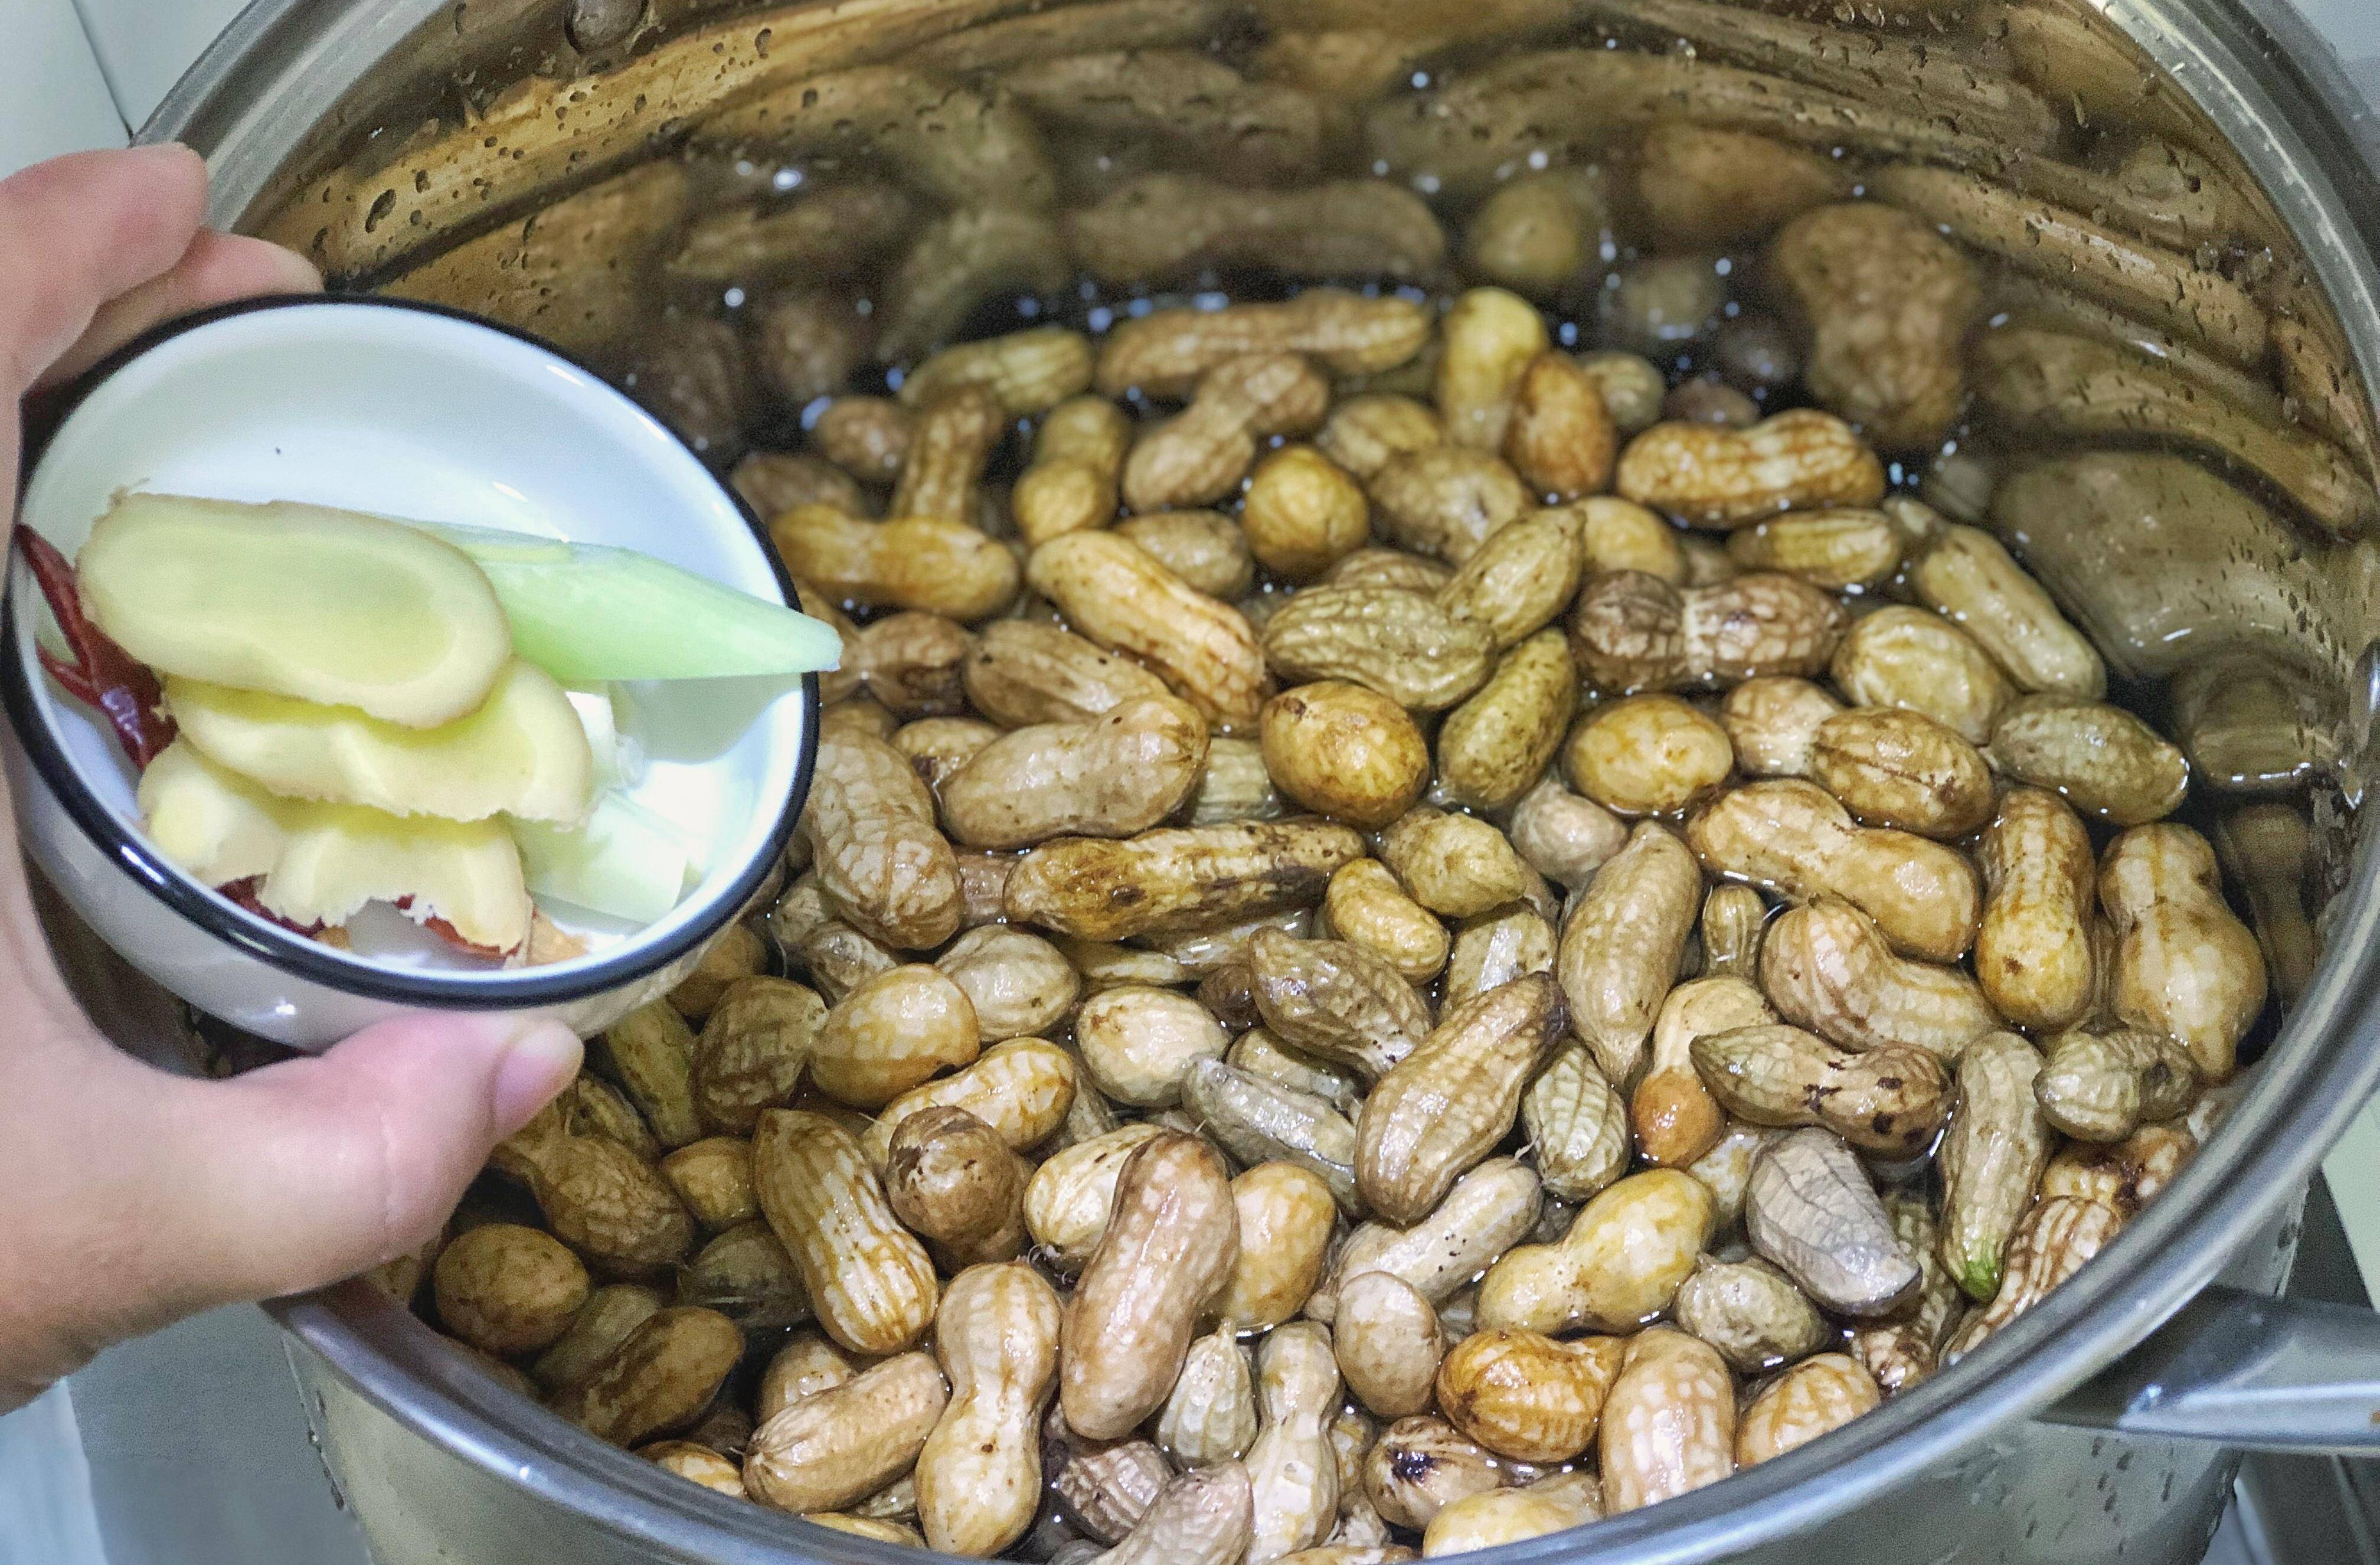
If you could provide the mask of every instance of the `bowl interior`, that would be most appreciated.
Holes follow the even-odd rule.
[[[771,602],[789,601],[777,564],[735,500],[674,434],[591,373],[525,339],[463,317],[382,301],[319,298],[219,312],[152,342],[89,385],[42,449],[24,489],[20,518],[71,558],[118,490],[137,489],[248,501],[288,500],[632,548]],[[567,904],[540,905],[589,946],[587,955],[537,970],[543,978],[603,966],[720,923],[747,892],[798,788],[808,734],[801,680],[771,677],[618,685],[614,703],[644,764],[628,795],[682,827],[702,875],[666,919],[640,929]],[[15,614],[12,655],[24,664],[33,711],[91,798],[128,831],[137,832],[136,776],[103,722],[42,675],[36,638],[57,635],[46,607]],[[352,928],[357,965],[416,967],[464,985],[503,980],[503,971],[455,963],[395,911],[374,907]],[[13,561],[6,588],[18,610],[41,601],[25,565]],[[270,928],[215,897],[224,916]]]

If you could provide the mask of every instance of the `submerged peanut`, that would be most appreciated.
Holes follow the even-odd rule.
[[[1849,1049],[1864,1050],[1891,1046],[1912,1047],[1946,1060],[1953,1059],[1970,1039],[1997,1023],[1975,981],[1960,968],[1911,961],[1893,954],[1874,920],[1846,902],[1826,897],[1778,916],[1763,940],[1761,985],[1784,1017]]]
[[[2036,1100],[2035,1083],[2043,1063],[2034,1046],[2016,1034],[1994,1030],[1972,1041],[1961,1054],[1957,1069],[1959,1107],[1938,1154],[1943,1178],[1941,1256],[1955,1280],[1976,1300],[1989,1300],[1999,1287],[2002,1249],[2028,1204],[2049,1154],[2053,1133]]]
[[[1070,625],[1095,643],[1142,661],[1196,709],[1220,734],[1243,734],[1253,727],[1267,690],[1262,659],[1248,624],[1234,609],[1193,588],[1138,547],[1116,533],[1088,531],[1065,534],[1034,549],[1026,573],[1030,585],[1064,613]]]
[[[1605,218],[1606,194],[1600,170],[1560,168],[1522,174],[1501,184],[1473,215],[1465,230],[1463,259],[1469,271],[1534,298],[1548,298],[1595,257]]]
[[[1183,308],[1161,310],[1123,321],[1104,340],[1095,371],[1098,388],[1112,395],[1135,386],[1153,397],[1179,396],[1206,370],[1240,355],[1269,351],[1307,355],[1333,375],[1360,374],[1395,368],[1414,356],[1429,334],[1434,320],[1417,303],[1392,297],[1366,298],[1341,289],[1315,288],[1280,304],[1236,304],[1216,311]]]
[[[1364,1489],[1385,1521],[1410,1528],[1426,1528],[1442,1510],[1470,1497],[1497,1491],[1505,1486],[1509,1474],[1497,1458],[1439,1417],[1419,1416],[1398,1419],[1385,1431],[1365,1461]]]
[[[1410,710],[1436,711],[1456,704],[1486,682],[1491,668],[1495,645],[1487,626],[1456,617],[1431,596],[1390,587],[1324,585],[1293,594],[1268,621],[1263,631],[1263,656],[1273,675],[1285,682],[1343,680],[1370,688]]]
[[[1735,1457],[1739,1467],[1749,1467],[1782,1454],[1834,1430],[1880,1404],[1881,1391],[1866,1369],[1850,1355],[1827,1353],[1796,1365],[1766,1387],[1742,1412],[1736,1436]]]
[[[1730,976],[1754,978],[1757,976],[1760,952],[1765,940],[1769,909],[1760,893],[1749,887],[1730,884],[1714,887],[1705,899],[1699,924],[1703,959],[1703,977]]]
[[[1434,395],[1451,443],[1491,451],[1501,449],[1522,377],[1548,345],[1547,328],[1538,310],[1525,300],[1501,288],[1471,288],[1458,297],[1440,323],[1444,349],[1437,370]]]
[[[1341,1377],[1324,1328],[1305,1320],[1280,1327],[1267,1336],[1258,1354],[1258,1388],[1264,1423],[1245,1459],[1254,1511],[1248,1550],[1251,1558],[1274,1559],[1318,1544],[1330,1533],[1339,1512],[1338,1464],[1328,1430],[1342,1401]]]
[[[1723,1133],[1727,1116],[1700,1074],[1693,1053],[1706,1037],[1760,1027],[1775,1016],[1748,975],[1699,977],[1676,987],[1665,1000],[1656,1022],[1648,1068],[1631,1096],[1629,1118],[1638,1150],[1648,1162],[1670,1167],[1690,1165],[1715,1146]]]
[[[1400,1418],[1424,1412],[1432,1405],[1434,1382],[1444,1350],[1438,1314],[1429,1302],[1402,1279],[1376,1270],[1348,1279],[1340,1285],[1332,1328],[1335,1353],[1351,1391],[1374,1413],[1385,1418]]]
[[[1310,581],[1363,545],[1368,535],[1369,508],[1362,488],[1350,474],[1313,446],[1290,445],[1262,458],[1252,472],[1240,519],[1249,550],[1259,565],[1292,581]]]
[[[1977,746],[1991,740],[1998,715],[2015,695],[2007,676],[1983,648],[1949,620],[1924,610],[1889,604],[1856,620],[1835,649],[1830,670],[1837,686],[1857,706],[1906,708],[1926,714]]]
[[[1512,1158],[1492,1158],[1458,1179],[1439,1206],[1418,1223],[1402,1229],[1376,1221],[1363,1224],[1341,1245],[1331,1272],[1306,1304],[1306,1314],[1326,1323],[1335,1318],[1340,1282],[1370,1270],[1387,1271],[1402,1279],[1434,1304],[1441,1305],[1530,1231],[1540,1214],[1540,1184],[1536,1171]]]
[[[827,1511],[856,1503],[900,1477],[913,1464],[948,1404],[948,1388],[930,1355],[912,1351],[889,1357],[849,1380],[795,1401],[755,1431],[743,1473],[748,1494],[769,1505],[797,1513]]]
[[[1732,771],[1734,755],[1725,729],[1710,716],[1673,696],[1646,693],[1597,705],[1580,722],[1564,746],[1563,770],[1578,792],[1622,816],[1674,815],[1690,808],[1716,792]]]
[[[1607,1395],[1620,1372],[1627,1343],[1618,1337],[1594,1337],[1561,1342],[1535,1331],[1491,1328],[1473,1334],[1449,1353],[1437,1374],[1438,1401],[1451,1421],[1471,1438],[1500,1455],[1533,1462],[1564,1462],[1581,1455],[1594,1439]]]
[[[1992,776],[1983,756],[1956,733],[1921,713],[1894,708],[1861,708],[1828,717],[1811,736],[1809,777],[1832,794],[1864,825],[1900,829],[1942,841],[1961,838],[1975,831],[1990,817],[1993,802]]]
[[[1324,679],[1284,691],[1265,705],[1260,723],[1266,769],[1281,792],[1300,806],[1360,827],[1377,830],[1402,816],[1419,796],[1429,777],[1429,751],[1420,731],[1402,706],[1371,689],[1343,680]]]
[[[504,1356],[547,1348],[563,1335],[589,1294],[589,1279],[585,1266],[561,1242],[540,1231],[509,1223],[490,1223],[467,1232],[442,1250],[432,1269],[439,1316],[452,1333],[487,1353]]]
[[[936,820],[934,802],[900,752],[881,740],[850,733],[822,735],[803,829],[813,849],[819,889],[830,908],[862,932],[887,944],[915,951],[938,945],[956,932],[963,907],[955,858]]]
[[[2084,1015],[2097,984],[2092,931],[2095,901],[2095,869],[2088,831],[2071,807],[2046,790],[2009,788],[1977,845],[1986,892],[1974,946],[1974,970],[1985,996],[2003,1017],[2020,1026],[2039,1031],[2067,1026]]]
[[[1837,1314],[1870,1318],[1889,1314],[1918,1290],[1925,1275],[1897,1234],[1858,1158],[1829,1132],[1813,1128],[1799,1130],[1769,1144],[1754,1160],[1745,1196],[1744,1219],[1747,1237],[1757,1251],[1787,1273],[1815,1303]]]
[[[983,628],[961,669],[963,686],[967,701],[987,719],[1001,727],[1014,728],[1041,723],[1087,721],[1133,699],[1164,696],[1167,685],[1140,663],[1103,649],[1087,638],[1050,625],[1003,619]]]
[[[1123,1166],[1141,1146],[1165,1133],[1162,1127],[1145,1122],[1134,1122],[1083,1139],[1048,1157],[1026,1187],[1025,1214],[1029,1232],[1060,1269],[1076,1271],[1090,1258],[1105,1231]]]
[[[1238,1159],[1254,1167],[1274,1160],[1293,1164],[1321,1179],[1340,1207],[1351,1213],[1362,1209],[1354,1175],[1357,1138],[1354,1124],[1330,1098],[1278,1081],[1267,1080],[1224,1062],[1203,1060],[1192,1064],[1184,1083],[1184,1102],[1208,1136]]]
[[[1836,1333],[1808,1298],[1778,1268],[1757,1257],[1737,1262],[1718,1261],[1706,1256],[1698,1261],[1696,1273],[1681,1287],[1675,1304],[1676,1320],[1683,1329],[1709,1343],[1737,1370],[1752,1374],[1803,1359],[1836,1339]]]
[[[1727,556],[1747,570],[1772,570],[1789,573],[1829,591],[1864,590],[1889,579],[1900,563],[1903,546],[1900,533],[1883,513],[1864,510],[1830,510],[1791,514],[1755,524],[1729,536]]]
[[[1923,1278],[1914,1302],[1905,1316],[1860,1326],[1850,1338],[1851,1353],[1867,1368],[1886,1398],[1897,1395],[1927,1379],[1937,1369],[1940,1343],[1958,1315],[1966,1308],[1965,1296],[1939,1259],[1939,1233],[1931,1205],[1925,1196],[1902,1191],[1886,1196],[1888,1219],[1906,1252],[1917,1258]]]
[[[1589,1047],[1607,1076],[1615,1081],[1629,1080],[1676,974],[1700,907],[1702,877],[1694,856],[1673,833],[1654,822],[1637,826],[1627,847],[1607,863],[1589,884],[1562,933],[1558,968],[1572,1029]]]
[[[1642,505],[1609,495],[1595,495],[1552,509],[1547,514],[1578,529],[1585,576],[1590,576],[1621,571],[1640,572],[1674,586],[1706,585],[1694,572],[1686,547],[1689,540],[1669,521]]]
[[[1257,934],[1246,948],[1253,1000],[1268,1028],[1284,1043],[1376,1080],[1411,1053],[1433,1029],[1428,1006],[1391,964],[1367,950],[1343,941],[1302,940],[1276,931]]]
[[[912,1231],[925,1239],[944,1270],[955,1273],[978,1263],[1012,1260],[1026,1245],[1022,1197],[1029,1170],[990,1126],[963,1109],[937,1105],[905,1118],[887,1146],[883,1172],[887,1199],[894,1215]]]
[[[1028,545],[1038,545],[1062,534],[1104,526],[1114,515],[1119,504],[1121,470],[1132,434],[1128,417],[1106,397],[1084,395],[1062,403],[1045,414],[1036,436],[1032,460],[1018,479],[1009,502],[1018,532]]]
[[[2169,1037],[2134,1028],[2082,1026],[2062,1032],[2047,1040],[2046,1057],[2033,1090],[2049,1123],[2067,1134],[2097,1144],[2121,1141],[2144,1123],[2170,1119],[2185,1110],[2197,1094],[2197,1074],[2187,1050]]]
[[[1364,1198],[1372,1209],[1391,1222],[1415,1222],[1435,1207],[1455,1178],[1489,1151],[1512,1127],[1524,1086],[1558,1030],[1561,1015],[1560,991],[1549,974],[1523,977],[1452,1009],[1435,1030],[1377,1082],[1365,1102],[1358,1126],[1357,1181]]]
[[[1876,456],[1840,419],[1814,409],[1799,409],[1773,417],[1743,431],[1690,423],[1660,424],[1634,438],[1622,454],[1616,472],[1617,491],[1624,497],[1672,514],[1696,526],[1730,528],[1779,512],[1815,506],[1872,506],[1885,492],[1885,475]]]
[[[1552,923],[1530,903],[1514,903],[1462,920],[1440,989],[1440,1009],[1448,1009],[1526,974],[1553,972],[1557,961],[1557,938]]]
[[[560,1410],[599,1438],[627,1447],[690,1424],[709,1406],[743,1351],[743,1333],[728,1317],[710,1309],[674,1305],[653,1314],[629,1333],[601,1369],[560,1398]]]
[[[1974,527],[1946,523],[1914,554],[1908,577],[1918,597],[1973,638],[2026,690],[2053,693],[2095,701],[2104,694],[2107,674],[2099,654],[2087,638],[2063,617],[2045,588],[2019,565],[1998,538]]]
[[[1377,532],[1390,544],[1458,566],[1466,563],[1490,538],[1523,516],[1532,501],[1527,486],[1505,461],[1487,451],[1443,443],[1390,456],[1366,481]]]
[[[1747,680],[1728,692],[1718,716],[1732,746],[1736,764],[1749,777],[1808,777],[1817,728],[1846,709],[1832,695],[1810,680],[1790,676],[1764,676]]]
[[[1330,400],[1328,383],[1305,359],[1290,354],[1260,353],[1228,359],[1202,375],[1187,409],[1144,432],[1132,448],[1123,471],[1123,495],[1129,508],[1138,513],[1215,503],[1237,490],[1257,456],[1259,439],[1271,435],[1309,432],[1319,425]]]
[[[1566,789],[1559,779],[1549,774],[1537,782],[1515,805],[1508,827],[1514,848],[1529,865],[1547,879],[1572,891],[1583,890],[1597,870],[1626,843],[1629,828],[1601,805]]]
[[[1574,705],[1579,681],[1562,633],[1549,627],[1528,637],[1505,654],[1481,689],[1446,717],[1438,736],[1438,776],[1448,795],[1463,805],[1484,810],[1500,810],[1512,806],[1543,773],[1557,748]]]
[[[1308,819],[1156,830],[1123,842],[1065,837],[1033,849],[1019,862],[1007,883],[1006,903],[1009,916],[1067,936],[1098,941],[1214,927],[1318,901],[1333,871],[1363,855],[1363,839],[1349,828]]]
[[[1944,1362],[1955,1362],[2067,1280],[2116,1235],[2123,1219],[2113,1210],[2092,1201],[2052,1195],[2034,1205],[2023,1216],[2006,1248],[2005,1277],[1990,1303],[1971,1314],[1943,1349]]]
[[[1882,1045],[1859,1053],[1835,1048],[1814,1035],[1790,1025],[1756,1025],[1699,1036],[1690,1049],[1695,1071],[1728,1111],[1744,1120],[1773,1126],[1824,1125],[1857,1147],[1889,1158],[1915,1157],[1927,1148],[1951,1110],[1949,1072],[1937,1056],[1903,1045]]]
[[[1499,649],[1518,643],[1555,620],[1575,593],[1585,563],[1579,524],[1567,511],[1557,509],[1530,513],[1494,532],[1437,592],[1439,605],[1456,617],[1486,625]]]
[[[1598,688],[1615,694],[1729,685],[1762,675],[1812,675],[1826,669],[1844,634],[1846,614],[1835,597],[1795,577],[1773,572],[1755,572],[1706,587],[1679,588],[1642,571],[1623,570],[1590,579],[1573,605],[1569,627],[1573,653],[1585,676]]]
[[[2199,1141],[2186,1122],[2144,1126],[2118,1142],[2107,1144],[2071,1143],[2053,1157],[2043,1174],[2039,1195],[2044,1201],[2067,1196],[2107,1208],[2120,1220],[2128,1220],[2169,1183],[2194,1154]]]
[[[813,1042],[808,1066],[810,1080],[828,1096],[853,1108],[875,1110],[942,1070],[972,1063],[980,1049],[980,1031],[972,1005],[962,989],[936,966],[916,964],[894,968],[862,984],[829,1012]]]
[[[2118,936],[2111,1003],[2119,1019],[2173,1038],[2186,1047],[2203,1080],[2216,1085],[2231,1077],[2238,1041],[2265,1006],[2266,981],[2263,957],[2253,937],[2225,904],[2215,856],[2204,839],[2185,826],[2160,824],[2135,828],[2116,838],[2102,859],[2098,891]]]
[[[1090,1438],[1121,1438],[1161,1405],[1179,1373],[1198,1318],[1229,1284],[1239,1249],[1238,1228],[1231,1190],[1219,1156],[1194,1137],[1163,1132],[1127,1158],[1119,1175],[1111,1215],[1066,1313],[1061,1354],[1060,1397],[1068,1425]]]
[[[1775,238],[1767,260],[1808,342],[1807,383],[1818,402],[1851,419],[1880,447],[1892,452],[1921,452],[1938,447],[1961,411],[1965,390],[1961,371],[1962,337],[1985,306],[1974,262],[1925,221],[1877,202],[1862,201],[1818,208],[1793,220]]]
[[[1841,897],[1864,912],[1897,949],[1929,961],[1949,962],[1966,953],[1975,933],[1981,889],[1972,865],[1956,850],[1899,830],[1856,827],[1844,807],[1822,788],[1798,780],[1781,779],[1751,783],[1724,795],[1689,819],[1685,837],[1706,867],[1801,901],[1822,896]]]
[[[1157,1423],[1156,1437],[1160,1446],[1183,1465],[1195,1468],[1238,1458],[1245,1452],[1257,1433],[1257,1410],[1252,1366],[1228,1324],[1194,1342]]]
[[[1609,485],[1618,453],[1619,431],[1596,378],[1564,352],[1544,352],[1524,368],[1515,385],[1502,447],[1508,460],[1536,492],[1566,503],[1597,493]]]
[[[1437,917],[1403,892],[1391,872],[1376,859],[1365,858],[1344,866],[1331,877],[1323,903],[1323,917],[1335,935],[1384,958],[1400,975],[1414,983],[1425,983],[1444,969],[1451,943],[1446,930]]]
[[[1127,836],[1149,829],[1172,815],[1189,796],[1207,758],[1207,724],[1187,704],[1170,697],[1123,702],[1089,722],[1050,723],[1017,729],[990,742],[945,779],[939,792],[942,816],[954,840],[970,847],[1002,849],[1028,847],[1060,835]]]
[[[2011,778],[2058,793],[2082,813],[2120,826],[2138,826],[2169,814],[2180,804],[2189,785],[2188,761],[2181,752],[2132,714],[2118,707],[2053,696],[2029,696],[2012,702],[2000,713],[1985,751],[1996,768]]]
[[[1615,1515],[1685,1493],[1728,1476],[1732,1469],[1737,1414],[1732,1379],[1715,1349],[1672,1328],[1654,1327],[1629,1340],[1620,1374],[1605,1400],[1599,1435],[1599,1454],[1607,1510]]]
[[[1561,1049],[1528,1086],[1523,1099],[1522,1113],[1548,1193],[1563,1201],[1584,1201],[1625,1173],[1631,1155],[1628,1108],[1586,1049],[1574,1044]]]
[[[1268,1331],[1290,1319],[1305,1303],[1320,1278],[1337,1216],[1335,1198],[1326,1180],[1313,1170],[1287,1159],[1257,1163],[1232,1182],[1231,1192],[1242,1244],[1228,1284],[1214,1307],[1220,1319],[1241,1332]]]
[[[940,1290],[924,1246],[894,1219],[879,1178],[852,1134],[823,1115],[773,1109],[762,1114],[754,1140],[753,1159],[757,1198],[771,1228],[795,1260],[820,1323],[838,1342],[856,1353],[887,1353],[914,1343],[930,1323]]]
[[[1056,1377],[1061,1304],[1050,1284],[1023,1264],[974,1267],[953,1279],[936,1317],[936,1354],[950,1383],[951,1400],[918,1453],[916,1474],[918,1520],[929,1544],[946,1552],[982,1558],[996,1554],[1023,1535],[1041,1500],[1042,1470],[1035,1425]]]
[[[1008,550],[965,521],[944,515],[898,516],[882,523],[855,516],[826,503],[808,503],[779,515],[771,524],[771,538],[791,571],[839,599],[862,604],[933,613],[965,623],[994,615],[1015,599],[1019,582],[1017,562]]]
[[[1474,916],[1515,901],[1532,900],[1542,895],[1541,886],[1503,833],[1487,820],[1422,806],[1410,811],[1380,833],[1376,852],[1418,903],[1436,913],[1455,917]]]
[[[1713,1213],[1712,1195],[1696,1179],[1677,1170],[1655,1170],[1632,1176],[1606,1189],[1584,1206],[1560,1241],[1514,1249],[1490,1268],[1481,1281],[1477,1318],[1482,1327],[1509,1326],[1553,1334],[1580,1328],[1616,1332],[1632,1331],[1668,1308],[1710,1235]]]
[[[1230,1042],[1220,1025],[1192,997],[1152,986],[1124,985],[1102,990],[1084,1002],[1075,1023],[1076,1051],[1090,1080],[1110,1100],[1145,1109],[1169,1108],[1180,1100],[1186,1074],[1197,1061],[1220,1059]]]

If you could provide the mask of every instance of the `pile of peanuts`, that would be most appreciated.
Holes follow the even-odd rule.
[[[962,1555],[1126,1565],[1376,1565],[1559,1532],[1684,1493],[1818,1438],[1975,1349],[2093,1258],[2209,1134],[2266,996],[2265,964],[2199,832],[2170,819],[2191,791],[2184,752],[2107,696],[2101,656],[1995,536],[1892,491],[1878,450],[1937,443],[1957,411],[1972,261],[1889,207],[1821,204],[1772,241],[1771,271],[1828,297],[1828,259],[1913,253],[1893,274],[1942,328],[1870,341],[1817,313],[1803,405],[1763,419],[1631,353],[1568,353],[1521,291],[1479,285],[1441,299],[1317,287],[1281,302],[1150,309],[1094,336],[1051,325],[943,349],[882,397],[838,396],[816,413],[807,452],[754,455],[738,472],[810,604],[844,636],[788,880],[673,993],[613,1027],[565,1098],[507,1144],[441,1246],[381,1274],[465,1350],[565,1417],[695,1482],[834,1528]],[[1467,236],[1474,268],[1524,253],[1562,188],[1514,182]],[[1021,420],[1031,453],[1004,492],[983,478]]]

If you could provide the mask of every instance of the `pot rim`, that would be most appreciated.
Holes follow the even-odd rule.
[[[1929,1474],[1946,1475],[1958,1454],[2055,1401],[2140,1341],[2216,1277],[2234,1249],[2287,1204],[2380,1081],[2380,1049],[2357,1047],[2380,1028],[2380,871],[2365,842],[2333,915],[2323,963],[2244,1095],[2201,1153],[2087,1269],[1952,1367],[1820,1441],[1675,1500],[1600,1523],[1588,1535],[1560,1534],[1482,1552],[1483,1565],[1528,1565],[1583,1558],[1651,1565],[1716,1559],[1803,1532]],[[506,1392],[443,1349],[431,1329],[369,1284],[356,1280],[268,1306],[342,1383],[408,1429],[477,1465],[677,1559],[781,1565],[801,1553],[874,1561],[918,1559],[902,1547],[823,1531],[685,1484]],[[2380,131],[2335,55],[2286,0],[2082,0],[2125,33],[2204,110],[2264,189],[2330,296],[2368,387],[2380,380]],[[195,139],[212,160],[225,141],[284,131],[273,156],[284,159],[359,73],[340,77],[324,56],[398,42],[444,7],[443,0],[408,0],[323,20],[330,8],[306,0],[256,0],[163,102],[140,140]],[[219,191],[215,218],[234,222],[260,188]],[[310,80],[296,92],[279,91],[301,70]]]

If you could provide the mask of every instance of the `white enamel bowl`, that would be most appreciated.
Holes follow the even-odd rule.
[[[30,438],[19,517],[71,559],[117,490],[139,489],[249,501],[282,499],[633,548],[747,593],[790,604],[794,590],[758,525],[734,494],[666,428],[584,368],[500,327],[432,307],[369,298],[322,297],[249,302],[177,321],[131,346],[79,381]],[[132,770],[104,723],[44,676],[36,637],[56,633],[20,551],[12,551],[0,614],[0,695],[10,719],[5,761],[24,847],[79,915],[124,956],[198,1009],[280,1043],[317,1049],[375,1020],[419,1009],[546,1013],[589,1035],[677,981],[709,937],[738,915],[779,860],[808,782],[818,726],[816,679],[710,680],[630,686],[623,692],[646,763],[632,795],[685,827],[701,874],[670,916],[641,929],[552,908],[558,923],[589,940],[589,954],[541,967],[504,969],[447,959],[374,908],[355,925],[357,952],[340,952],[251,915],[164,861],[140,836]]]

